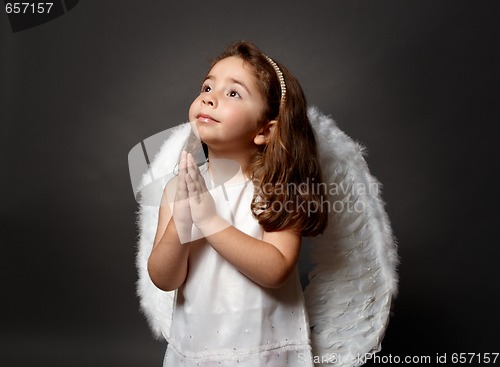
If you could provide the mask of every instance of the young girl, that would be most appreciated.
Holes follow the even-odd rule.
[[[189,117],[196,134],[208,149],[208,164],[198,169],[190,153],[183,152],[179,164],[179,174],[165,186],[154,245],[148,262],[148,272],[155,285],[164,291],[177,290],[168,346],[163,366],[313,366],[308,321],[296,265],[303,236],[312,236],[322,233],[326,225],[328,213],[322,191],[310,189],[310,183],[321,183],[321,173],[314,134],[307,116],[306,100],[298,81],[280,64],[269,58],[252,44],[241,42],[231,46],[215,60],[203,83],[200,94],[193,102],[189,111]]]

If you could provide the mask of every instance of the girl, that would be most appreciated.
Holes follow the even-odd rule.
[[[189,117],[196,134],[207,147],[209,160],[206,167],[198,169],[190,153],[183,152],[179,164],[179,174],[166,185],[160,210],[157,231],[148,265],[149,275],[157,287],[166,291],[177,290],[175,305],[164,366],[313,366],[309,342],[309,327],[296,265],[301,245],[301,236],[313,236],[323,232],[328,216],[322,190],[310,190],[310,183],[321,183],[321,172],[317,156],[315,136],[307,116],[306,100],[298,81],[280,64],[270,59],[252,44],[241,42],[231,46],[215,60],[203,83],[200,94],[193,102],[189,111]],[[234,170],[228,162],[236,162],[238,174]]]

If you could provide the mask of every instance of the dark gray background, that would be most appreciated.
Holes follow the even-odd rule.
[[[186,120],[188,106],[196,94],[211,59],[229,43],[241,39],[252,40],[271,56],[285,63],[300,80],[310,103],[334,117],[343,130],[368,147],[371,172],[384,184],[384,196],[401,254],[400,292],[383,346],[383,353],[400,356],[460,352],[500,352],[500,291],[498,273],[499,242],[496,230],[498,226],[498,163],[500,2],[496,1],[227,1],[195,2],[82,0],[71,12],[48,23],[19,33],[12,33],[4,10],[0,15],[1,223],[1,262],[0,365],[5,366],[161,366],[165,344],[152,339],[135,297],[135,204],[130,183],[127,160],[128,151],[141,140]]]

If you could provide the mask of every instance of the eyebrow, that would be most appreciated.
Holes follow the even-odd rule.
[[[229,81],[235,84],[237,84],[244,88],[249,95],[251,95],[252,94],[247,86],[241,81],[237,79],[233,78],[229,78]],[[214,80],[216,79],[215,76],[211,75],[207,75],[205,78],[205,82],[207,80]]]

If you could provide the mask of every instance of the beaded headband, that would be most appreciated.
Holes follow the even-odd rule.
[[[286,97],[286,86],[283,74],[278,66],[271,58],[266,55],[264,55],[267,60],[271,66],[272,66],[275,71],[277,76],[280,83],[281,95],[280,108],[280,110],[283,105],[285,101]]]

